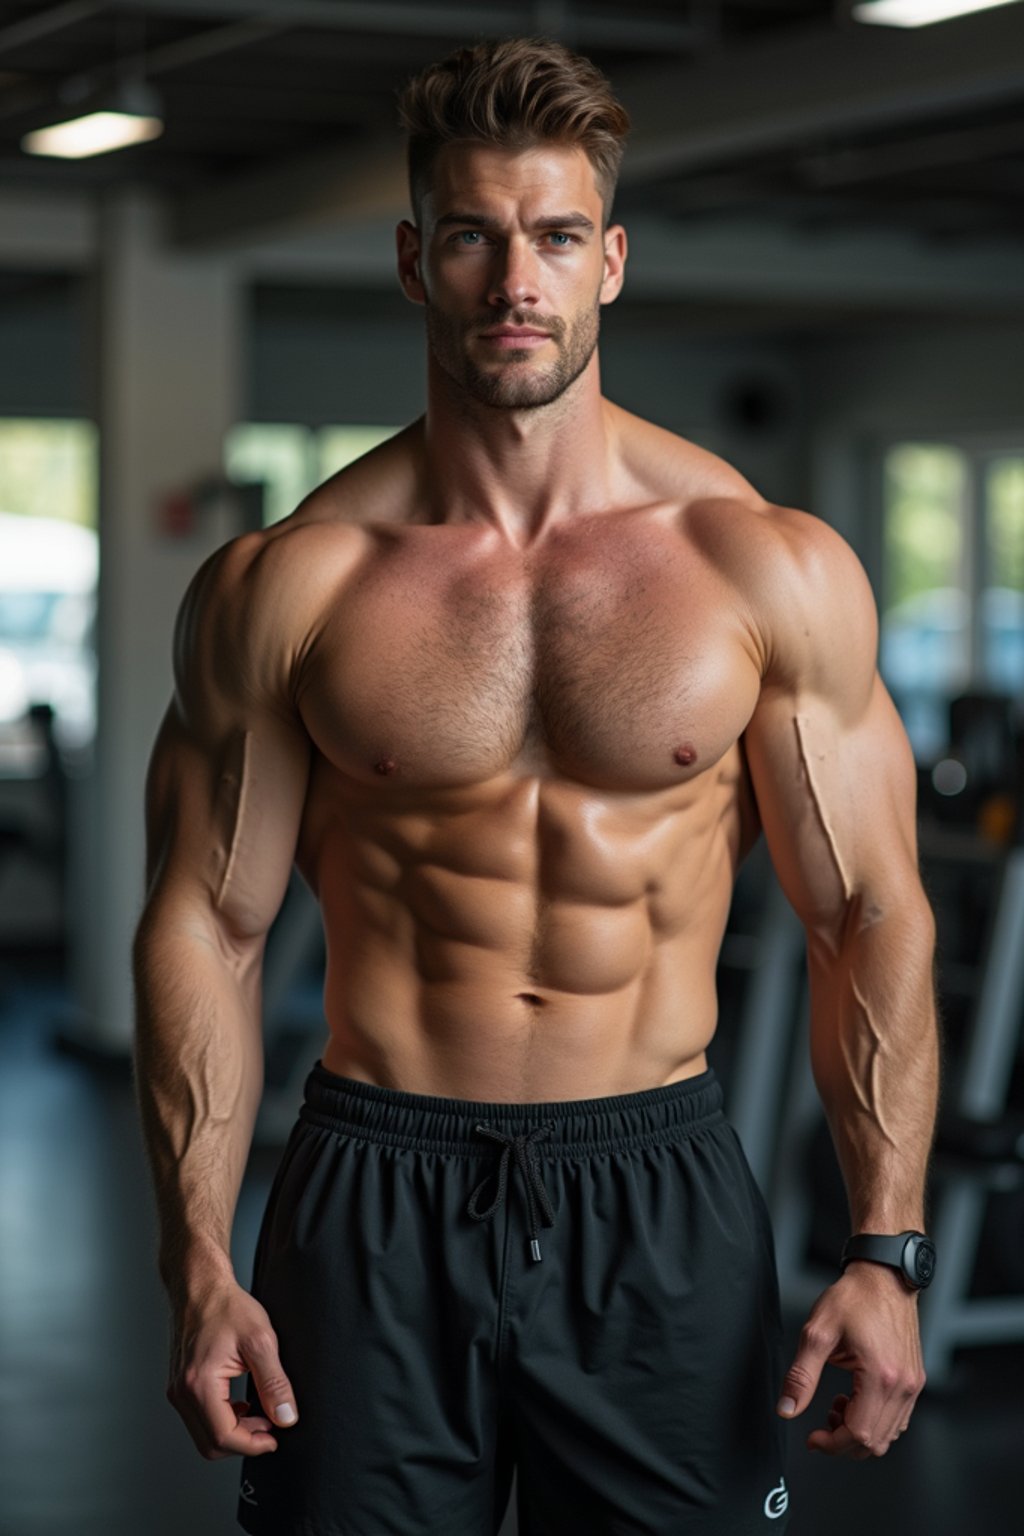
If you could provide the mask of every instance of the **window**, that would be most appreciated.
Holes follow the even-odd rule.
[[[241,423],[226,435],[223,466],[228,477],[237,481],[262,481],[265,487],[264,526],[269,526],[290,514],[310,491],[337,471],[401,429],[394,426],[363,426],[329,425],[316,429],[297,424]]]
[[[97,431],[90,421],[34,419],[0,419],[0,773],[25,773],[23,723],[32,704],[48,704],[53,711],[53,736],[62,749],[86,747],[95,734],[95,654],[93,634],[98,570],[98,480]]]
[[[310,430],[300,425],[268,424],[238,424],[225,436],[224,467],[229,479],[240,482],[262,481],[265,487],[263,516],[264,526],[268,526],[289,514],[316,483],[317,477]]]
[[[981,595],[981,621],[982,673],[994,689],[1018,695],[1024,688],[1024,454],[993,457],[984,465],[985,545],[984,584]]]
[[[883,456],[883,560],[880,626],[880,670],[898,706],[919,763],[928,764],[941,754],[948,741],[948,700],[964,691],[1000,691],[1012,696],[1024,692],[1024,453],[952,443],[906,442],[890,445]]]

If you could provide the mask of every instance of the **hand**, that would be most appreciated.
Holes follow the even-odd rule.
[[[280,1364],[277,1339],[265,1309],[236,1282],[219,1280],[176,1310],[167,1397],[181,1416],[202,1457],[213,1461],[233,1454],[253,1456],[276,1450],[277,1442],[270,1430],[297,1421],[295,1396]],[[266,1417],[250,1413],[250,1402],[230,1400],[230,1381],[250,1370]]]
[[[918,1323],[917,1297],[891,1268],[861,1260],[849,1263],[843,1275],[818,1298],[801,1333],[798,1351],[784,1382],[778,1412],[789,1419],[802,1413],[812,1401],[826,1361],[853,1372],[853,1392],[835,1396],[825,1429],[812,1430],[806,1442],[807,1448],[831,1455],[862,1459],[886,1454],[891,1444],[907,1428],[916,1400],[925,1384]],[[782,1412],[782,1401],[788,1397],[796,1404],[790,1412]]]

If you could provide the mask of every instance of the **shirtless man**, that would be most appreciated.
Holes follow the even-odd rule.
[[[397,229],[399,281],[427,318],[429,403],[424,417],[320,487],[280,524],[230,541],[203,563],[183,599],[174,638],[175,685],[147,775],[147,897],[133,949],[138,1011],[136,1081],[159,1200],[160,1264],[175,1323],[168,1395],[204,1457],[244,1456],[238,1520],[256,1536],[476,1536],[497,1531],[517,1465],[520,1536],[752,1532],[786,1527],[785,1419],[808,1408],[827,1360],[854,1374],[806,1445],[833,1456],[880,1457],[904,1429],[924,1383],[915,1290],[897,1267],[859,1257],[819,1296],[785,1371],[771,1225],[705,1056],[716,1027],[715,969],[738,866],[763,828],[782,887],[807,929],[814,1071],[844,1174],[854,1233],[920,1232],[939,1077],[931,913],[917,874],[914,764],[905,731],[876,669],[877,614],[864,570],[845,541],[813,514],[769,503],[724,462],[602,397],[596,347],[600,309],[622,289],[627,235],[608,218],[627,117],[594,67],[555,44],[518,39],[462,51],[409,84],[403,99],[416,220]],[[294,860],[320,904],[327,939],[326,1041],[273,1184],[259,1238],[251,1293],[234,1276],[229,1237],[262,1088],[260,960]],[[231,1379],[249,1371],[248,1399],[231,1400]]]

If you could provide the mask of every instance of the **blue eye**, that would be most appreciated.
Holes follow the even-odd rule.
[[[567,242],[571,242],[572,237],[564,232],[551,232],[551,238],[563,240]]]

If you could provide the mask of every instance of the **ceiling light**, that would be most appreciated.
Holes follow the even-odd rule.
[[[852,7],[851,16],[859,22],[900,27],[918,27],[1006,4],[1016,3],[1016,0],[864,0]]]
[[[21,139],[21,149],[30,154],[76,159],[97,155],[130,145],[154,139],[163,133],[162,104],[153,88],[140,79],[123,78],[107,89],[92,93],[74,117],[54,123],[28,133]]]

